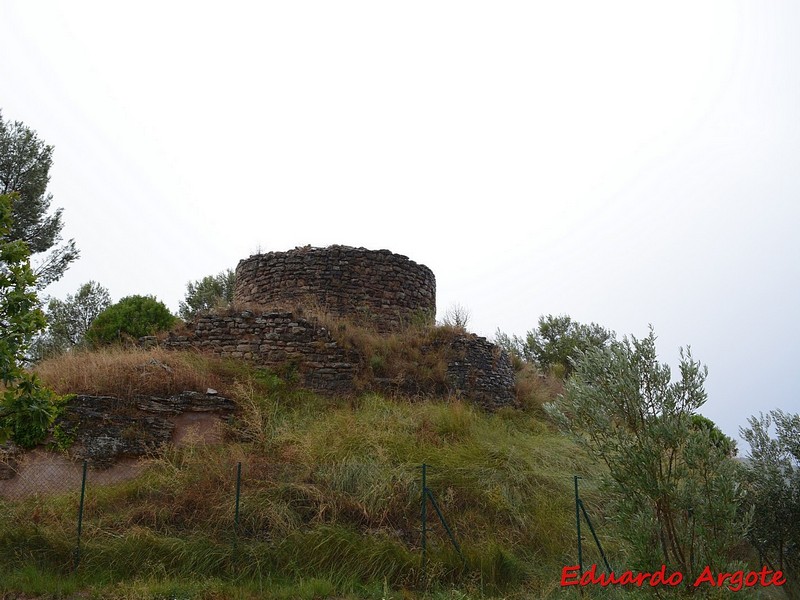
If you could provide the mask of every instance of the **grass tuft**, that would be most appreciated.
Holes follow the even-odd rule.
[[[35,371],[47,386],[59,394],[107,395],[122,398],[129,398],[136,395],[149,395],[168,396],[188,390],[203,391],[210,387],[226,394],[238,374],[244,372],[241,366],[193,352],[179,352],[156,348],[145,349],[110,346],[97,351],[75,350],[43,361],[36,366]]]

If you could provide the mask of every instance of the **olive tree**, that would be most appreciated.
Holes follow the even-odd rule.
[[[762,562],[771,568],[784,571],[787,581],[784,589],[790,598],[800,598],[800,415],[774,410],[767,414],[748,418],[749,427],[740,429],[741,435],[751,448],[747,463],[746,494],[746,503],[753,515],[748,538],[756,549]]]
[[[59,354],[84,344],[86,335],[93,321],[111,304],[108,290],[96,282],[90,281],[80,286],[75,295],[67,295],[64,301],[53,297],[48,301],[46,315],[48,326],[46,332],[35,340],[32,352],[32,360],[36,360]]]
[[[179,315],[185,320],[190,320],[200,313],[209,311],[215,308],[226,307],[232,303],[235,283],[235,272],[229,269],[214,276],[207,276],[200,280],[188,283],[185,299],[179,303]]]
[[[498,330],[495,336],[496,343],[512,355],[534,365],[543,372],[551,372],[563,378],[570,376],[581,353],[593,348],[604,348],[614,339],[614,333],[595,323],[584,324],[574,320],[567,315],[543,315],[539,317],[537,328],[529,331],[522,337],[516,335],[510,336]]]
[[[737,465],[730,456],[732,443],[721,443],[712,428],[704,426],[693,418],[706,400],[704,385],[707,369],[682,350],[678,378],[673,382],[669,365],[658,363],[653,330],[644,339],[628,338],[581,352],[572,377],[566,381],[564,395],[545,409],[564,430],[572,434],[591,454],[604,462],[607,468],[605,483],[614,501],[613,518],[619,522],[619,534],[629,543],[631,568],[651,571],[663,564],[669,569],[681,571],[688,579],[696,577],[707,564],[716,569],[728,568],[731,549],[744,538],[745,524],[737,511],[739,501]]]

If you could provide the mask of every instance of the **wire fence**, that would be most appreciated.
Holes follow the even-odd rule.
[[[96,470],[85,462],[76,462],[50,452],[37,451],[25,454],[18,462],[5,460],[5,479],[0,479],[0,516],[9,527],[11,519],[25,527],[58,521],[63,541],[48,548],[50,560],[76,572],[106,540],[145,530],[171,538],[190,537],[199,533],[213,539],[233,571],[252,559],[255,546],[281,543],[281,536],[291,535],[294,524],[324,519],[325,511],[337,511],[354,522],[361,521],[361,530],[371,536],[386,529],[409,551],[418,583],[441,574],[441,566],[431,569],[431,543],[439,561],[446,552],[451,554],[450,568],[467,574],[470,537],[452,519],[461,515],[448,514],[449,500],[470,486],[458,477],[459,469],[432,468],[429,464],[387,466],[349,461],[312,467],[284,461],[246,460],[209,461],[202,476],[191,469],[183,469],[179,458],[157,462],[161,485],[148,486],[147,480],[126,486],[109,486],[129,481],[146,472],[144,461],[123,461],[112,469]],[[586,524],[609,572],[610,567],[575,478],[575,518],[578,563],[583,571],[583,543],[582,524]],[[335,480],[339,500],[330,500],[319,482]],[[163,478],[185,479],[170,492],[164,492]],[[363,490],[364,481],[382,481],[381,489]],[[372,516],[360,515],[366,507],[351,501],[356,494],[369,508]],[[175,493],[175,497],[153,497],[165,493]],[[394,569],[386,560],[386,571]]]
[[[583,546],[583,538],[581,530],[582,519],[588,526],[603,563],[608,573],[612,573],[612,569],[609,563],[605,551],[593,525],[579,491],[579,476],[575,475],[574,478],[576,524],[577,544],[576,543],[579,573],[582,576],[584,571]]]
[[[217,525],[214,538],[229,539],[231,562],[237,562],[243,541],[270,541],[274,536],[264,522],[279,520],[281,515],[271,514],[265,519],[262,509],[271,501],[266,492],[270,486],[283,488],[280,495],[293,511],[301,515],[319,511],[319,498],[313,498],[314,478],[338,476],[340,490],[355,492],[366,471],[375,468],[374,464],[351,462],[324,466],[314,469],[292,463],[263,461],[248,465],[249,472],[240,461],[213,468],[228,472],[226,477],[210,478],[211,485],[220,484],[226,490],[210,490],[205,498],[202,489],[195,489],[192,496],[197,506],[187,507],[185,498],[177,499],[172,517],[142,514],[126,517],[129,525],[148,525],[155,530],[165,530],[167,522],[178,526],[176,514],[182,512],[182,529],[185,533],[195,525],[203,529],[202,521],[215,521]],[[39,523],[42,503],[57,497],[61,513],[74,514],[72,547],[63,562],[78,570],[85,555],[85,536],[96,537],[113,528],[108,519],[119,504],[108,497],[108,485],[129,480],[142,472],[142,462],[130,460],[107,470],[93,470],[86,461],[76,462],[54,453],[36,451],[25,455],[20,461],[4,460],[4,478],[0,480],[0,511],[8,518],[10,508],[16,506],[25,519],[25,507],[30,508],[29,523]],[[421,508],[418,522],[411,524],[415,532],[407,531],[406,536],[420,552],[420,567],[424,579],[427,566],[427,550],[432,535],[446,537],[460,557],[465,560],[453,529],[427,477],[429,465],[416,465],[416,477],[409,481],[407,465],[388,477],[387,490],[402,488],[404,502],[414,498]],[[149,491],[136,492],[140,499]],[[198,480],[197,486],[209,485]],[[220,497],[227,505],[220,505]]]

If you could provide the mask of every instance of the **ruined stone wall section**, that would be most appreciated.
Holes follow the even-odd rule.
[[[511,406],[516,403],[514,371],[508,354],[498,346],[481,337],[466,334],[453,339],[449,344],[455,358],[447,366],[447,376],[451,388],[470,400],[488,409],[495,409],[505,406]]]
[[[394,330],[408,323],[423,320],[433,325],[435,314],[435,276],[429,268],[387,250],[371,250],[341,246],[332,246],[327,248],[304,247],[284,252],[273,252],[255,255],[241,261],[237,267],[234,303],[270,309],[282,307],[290,310],[307,304],[335,317],[367,320],[382,332]]]
[[[254,364],[278,369],[295,368],[302,384],[311,389],[330,392],[346,392],[352,390],[357,365],[352,356],[334,341],[327,330],[314,323],[287,312],[272,312],[257,314],[249,311],[231,315],[207,315],[198,317],[191,325],[192,329],[187,335],[170,334],[169,338],[161,343],[164,347],[176,349],[199,349],[223,358],[237,358],[244,359]]]
[[[355,391],[357,377],[367,359],[354,351],[342,348],[324,327],[290,312],[274,312],[258,313],[245,311],[228,315],[206,315],[198,317],[184,334],[171,333],[160,345],[172,349],[196,349],[224,358],[241,359],[282,372],[288,368],[297,374],[299,383],[309,389],[325,393],[349,393]],[[508,355],[497,346],[484,338],[464,333],[442,342],[447,347],[447,389],[440,392],[457,395],[491,410],[515,404],[513,370]],[[380,390],[416,393],[433,393],[437,390],[406,390],[401,383],[375,381]]]
[[[223,358],[241,359],[282,372],[294,369],[302,386],[321,392],[350,393],[363,383],[364,369],[371,357],[359,356],[357,352],[340,346],[325,327],[312,318],[301,317],[320,311],[337,319],[345,319],[372,325],[378,332],[389,333],[410,323],[434,325],[435,312],[435,277],[430,269],[389,251],[337,246],[318,248],[307,246],[289,251],[260,254],[241,261],[237,267],[234,304],[248,309],[238,313],[199,315],[189,326],[189,331],[182,335],[173,333],[161,344],[169,348],[202,350]],[[456,394],[491,409],[514,404],[514,376],[509,359],[497,346],[473,334],[462,334],[442,343],[447,345],[447,382],[435,384],[446,389],[412,390],[408,393],[437,393]],[[404,381],[376,381],[373,385],[403,392]]]

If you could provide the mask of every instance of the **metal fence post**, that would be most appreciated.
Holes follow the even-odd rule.
[[[612,570],[607,559],[601,543],[596,533],[587,511],[586,511],[584,503],[580,499],[579,501],[580,507],[586,520],[598,549],[600,553],[608,573],[610,574]]]
[[[78,514],[77,539],[74,560],[74,568],[76,571],[80,563],[81,549],[81,542],[82,524],[86,485],[87,473],[87,467],[88,463],[85,459],[83,462],[81,492]]]
[[[456,539],[433,494],[432,490],[427,490],[427,493],[432,505],[440,520],[454,548],[462,560],[465,570],[467,566],[466,560]]]
[[[578,560],[579,572],[582,576],[583,572],[582,547],[581,533],[580,512],[580,501],[578,489],[578,478],[577,474],[574,478],[575,502],[576,525]]]
[[[422,465],[422,482],[421,505],[421,540],[422,550],[421,565],[423,581],[426,579],[426,549],[427,542],[426,538],[427,534],[427,501],[428,493],[426,481],[426,472],[427,466],[424,462]]]
[[[241,478],[241,473],[242,465],[240,461],[237,464],[236,486],[235,497],[235,506],[234,529],[233,554],[235,559],[237,554],[238,544],[239,517],[240,513],[240,500]]]

